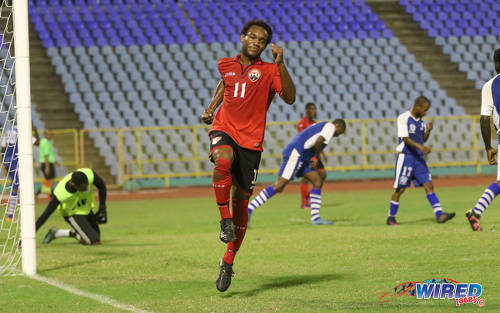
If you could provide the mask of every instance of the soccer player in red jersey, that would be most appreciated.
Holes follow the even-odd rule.
[[[298,133],[302,132],[306,128],[316,123],[315,121],[317,109],[315,104],[311,102],[307,103],[305,108],[306,112],[305,116],[298,122],[297,127]],[[300,185],[301,197],[301,208],[305,209],[311,207],[310,202],[310,190],[308,186],[309,181],[304,177],[301,181]],[[323,182],[326,178],[326,171],[323,162],[319,160],[316,170],[319,174]],[[326,157],[322,151],[321,154],[321,158],[326,161]]]
[[[272,28],[262,20],[252,20],[245,24],[241,31],[241,53],[235,57],[219,59],[218,66],[221,77],[211,101],[202,116],[204,122],[213,126],[209,132],[210,140],[210,159],[214,163],[213,186],[221,217],[220,240],[227,244],[227,249],[220,263],[220,274],[216,281],[216,288],[222,292],[229,288],[233,272],[232,267],[235,255],[240,247],[246,231],[248,219],[248,202],[254,188],[261,156],[266,122],[266,113],[276,92],[288,104],[293,104],[295,100],[295,86],[284,64],[283,49],[272,43],[272,52],[274,63],[263,62],[260,56],[272,39]],[[229,202],[232,193],[232,215],[229,208]],[[221,106],[216,115],[216,108]]]
[[[303,130],[312,125],[316,123],[315,119],[317,114],[317,109],[315,104],[311,102],[310,102],[306,104],[305,109],[305,116],[300,120],[299,121],[297,125],[297,129],[298,133],[302,132]]]

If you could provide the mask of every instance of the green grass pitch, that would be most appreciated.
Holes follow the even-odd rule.
[[[215,280],[218,274],[218,261],[226,247],[218,239],[218,210],[212,198],[108,202],[109,223],[102,227],[102,245],[90,247],[80,245],[70,238],[57,239],[48,245],[40,244],[50,226],[68,227],[56,212],[37,235],[38,271],[40,275],[51,278],[85,291],[103,295],[151,312],[478,312],[500,312],[500,199],[493,203],[483,216],[484,233],[473,233],[464,216],[465,210],[473,206],[485,187],[458,187],[453,188],[437,188],[436,192],[445,210],[457,212],[455,219],[443,225],[435,223],[432,211],[421,189],[410,189],[403,195],[398,217],[401,226],[389,227],[385,225],[391,190],[324,193],[321,217],[335,220],[335,226],[309,226],[309,211],[299,209],[299,195],[278,195],[254,213],[251,226],[235,262],[234,270],[236,274],[229,290],[222,294],[215,289]],[[0,277],[0,312],[123,312],[115,308],[22,276]],[[461,282],[482,284],[485,307],[468,304],[456,308],[453,300],[419,300],[409,296],[394,297],[390,303],[377,304],[378,297],[400,283],[444,277]],[[37,207],[37,216],[41,213],[43,207]]]

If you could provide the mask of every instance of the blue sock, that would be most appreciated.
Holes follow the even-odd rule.
[[[320,219],[321,196],[321,189],[312,189],[310,193],[311,203],[311,221],[315,221],[319,219]]]
[[[250,203],[248,207],[248,212],[250,216],[254,210],[258,207],[262,205],[270,198],[276,194],[275,190],[272,186],[268,186],[259,193]]]
[[[399,202],[391,201],[390,204],[389,217],[395,217],[397,213],[399,206]]]
[[[487,187],[482,196],[481,196],[476,204],[473,209],[476,214],[480,216],[487,208],[491,203],[496,196],[500,193],[500,187],[496,182]]]
[[[427,194],[427,198],[433,209],[435,214],[436,218],[439,218],[442,214],[442,209],[439,200],[434,192],[433,193]]]

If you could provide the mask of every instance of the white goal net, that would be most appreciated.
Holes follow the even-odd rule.
[[[20,249],[18,247],[18,243],[20,239],[20,219],[18,201],[18,159],[16,110],[15,101],[15,79],[14,66],[13,23],[12,8],[6,1],[2,1],[0,8],[0,24],[1,32],[0,59],[1,74],[0,77],[0,99],[1,103],[0,112],[0,135],[2,170],[0,211],[2,218],[0,225],[0,274],[9,274],[16,270],[21,257]]]
[[[0,206],[0,275],[9,275],[21,273],[19,264],[21,260],[24,273],[34,274],[36,267],[34,224],[33,169],[31,138],[31,122],[29,80],[29,58],[27,30],[27,0],[14,0],[15,7],[12,6],[12,0],[2,0],[0,6],[0,70],[0,143],[1,149],[0,160],[2,164],[0,187],[1,191]],[[13,31],[21,29],[21,37]],[[30,269],[26,269],[24,261],[28,261]],[[27,250],[31,250],[28,258],[25,260]],[[22,41],[21,45],[14,41]],[[18,70],[19,65],[24,72]],[[26,221],[30,225],[26,229]]]

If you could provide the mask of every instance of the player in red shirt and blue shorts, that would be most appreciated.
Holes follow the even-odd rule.
[[[220,274],[216,281],[216,288],[222,292],[229,288],[233,272],[232,267],[235,255],[239,249],[245,235],[248,219],[248,203],[256,182],[261,156],[266,123],[266,113],[276,92],[286,103],[293,104],[295,100],[295,87],[283,61],[283,49],[272,43],[272,52],[274,63],[263,62],[260,56],[272,39],[272,28],[262,20],[251,20],[242,27],[240,39],[242,44],[241,53],[235,57],[219,59],[218,66],[221,77],[212,100],[202,116],[204,122],[213,126],[209,132],[210,140],[210,159],[214,163],[213,186],[221,217],[220,240],[227,244],[227,249],[220,263]],[[229,202],[232,193],[232,215],[229,209]],[[221,105],[216,115],[215,110]]]
[[[306,115],[298,122],[297,127],[298,133],[302,132],[306,128],[316,123],[315,119],[317,109],[315,104],[311,102],[306,104]],[[300,185],[301,197],[301,209],[311,208],[310,190],[308,186],[309,181],[304,177],[301,181]],[[323,182],[326,178],[326,171],[322,160],[326,161],[326,157],[322,151],[321,153],[321,160],[318,161],[316,169],[315,169],[319,174]]]

